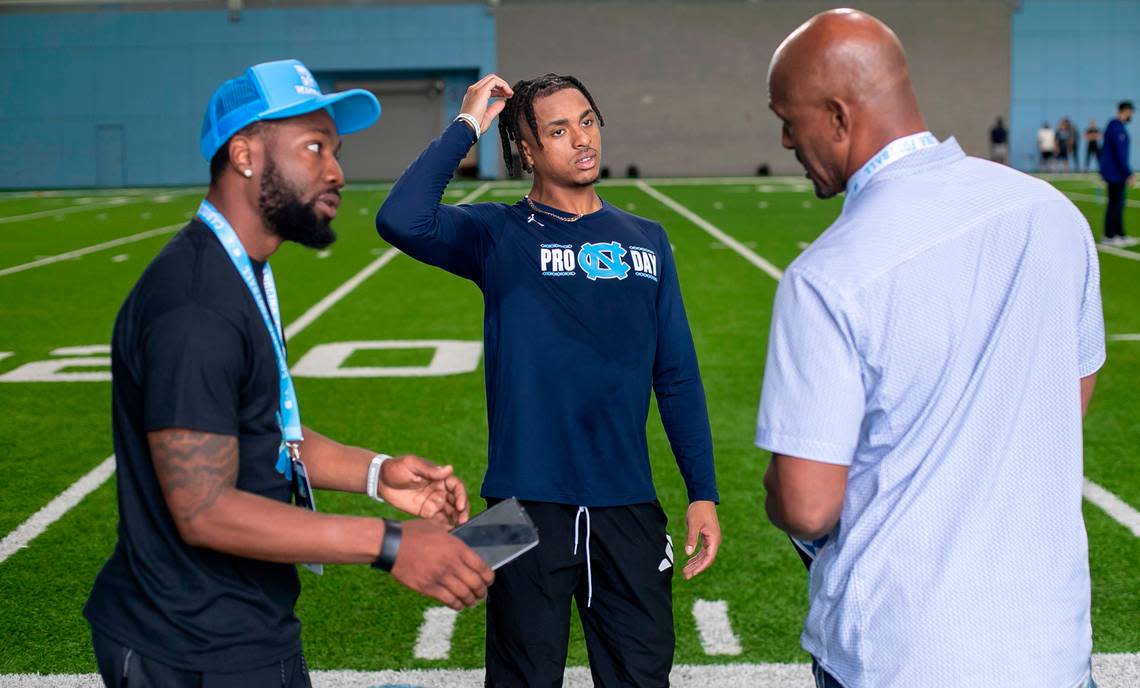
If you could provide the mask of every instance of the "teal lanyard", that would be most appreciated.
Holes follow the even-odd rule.
[[[276,469],[288,479],[292,479],[292,461],[299,458],[299,444],[303,439],[299,407],[294,387],[288,367],[276,287],[271,268],[267,262],[263,270],[265,299],[261,298],[261,291],[256,280],[251,260],[229,222],[209,201],[203,200],[196,215],[212,229],[253,297],[272,341],[278,370],[279,393],[279,410],[277,416],[282,435]]]
[[[883,148],[857,171],[852,176],[847,182],[844,206],[848,205],[862,191],[873,176],[890,164],[914,152],[930,147],[938,145],[939,141],[928,130],[896,139]]]

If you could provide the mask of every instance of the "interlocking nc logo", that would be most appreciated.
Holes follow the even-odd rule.
[[[628,253],[617,241],[605,243],[587,243],[582,245],[577,257],[579,266],[583,269],[590,280],[605,279],[624,279],[631,268],[620,259]]]

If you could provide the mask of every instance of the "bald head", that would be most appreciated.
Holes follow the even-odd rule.
[[[910,80],[904,51],[895,33],[876,18],[856,10],[838,9],[817,14],[790,34],[777,49],[768,68],[768,88],[771,107],[784,122],[784,146],[795,149],[822,197],[833,195],[844,189],[847,178],[880,148],[896,138],[925,129]],[[829,150],[805,151],[806,136],[823,142]]]
[[[803,90],[806,94],[817,98],[840,97],[852,103],[870,104],[885,97],[913,97],[905,55],[901,44],[892,30],[874,17],[855,10],[839,9],[820,13],[806,22],[789,35],[776,50],[769,67],[768,82],[770,91]]]

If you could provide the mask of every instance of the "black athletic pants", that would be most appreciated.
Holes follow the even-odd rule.
[[[584,632],[592,675],[596,686],[668,686],[675,644],[672,610],[672,548],[666,532],[667,517],[657,502],[615,507],[585,507],[541,502],[522,502],[539,532],[541,545],[497,571],[488,596],[486,646],[486,687],[562,687],[571,619],[571,598],[576,601]]]
[[[1105,219],[1105,238],[1124,236],[1123,217],[1125,202],[1125,182],[1114,183],[1110,182],[1107,185],[1107,203]]]
[[[270,665],[253,670],[234,673],[204,673],[175,668],[139,654],[132,649],[100,633],[93,631],[93,644],[99,671],[107,688],[311,688],[307,665],[302,653]]]

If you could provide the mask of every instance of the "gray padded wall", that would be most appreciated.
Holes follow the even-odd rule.
[[[499,74],[512,81],[548,72],[569,73],[580,77],[593,94],[606,119],[603,159],[615,176],[622,176],[628,163],[637,162],[643,175],[720,175],[753,174],[760,163],[767,162],[775,173],[802,173],[792,155],[779,147],[779,124],[767,108],[765,77],[770,55],[789,32],[816,12],[839,5],[833,3],[763,0],[748,2],[592,2],[572,3],[506,0],[496,9]],[[1007,0],[874,0],[857,5],[891,25],[908,52],[913,80],[929,126],[940,137],[955,134],[969,154],[986,155],[989,129],[997,115],[1007,116],[1010,100],[1010,41],[1013,4]]]

